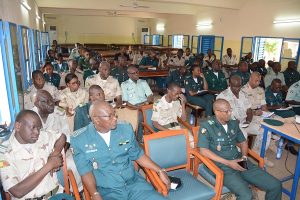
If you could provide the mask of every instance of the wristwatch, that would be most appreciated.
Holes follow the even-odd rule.
[[[242,160],[247,161],[248,157],[244,155],[243,157],[242,155]]]

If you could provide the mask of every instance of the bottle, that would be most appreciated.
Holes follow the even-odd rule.
[[[278,144],[276,156],[276,159],[280,159],[282,155],[283,147],[284,139],[281,137]]]
[[[195,121],[194,116],[192,112],[190,116],[190,122],[189,120],[190,125],[194,125],[194,119]]]

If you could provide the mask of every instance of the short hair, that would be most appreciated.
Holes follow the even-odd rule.
[[[106,61],[102,61],[99,66],[100,67],[103,65],[105,65],[109,67],[110,67],[110,63]]]
[[[282,81],[280,79],[276,78],[272,80],[271,85],[276,83],[280,83],[281,85]]]
[[[63,54],[62,53],[58,53],[57,56],[57,58],[63,58]]]
[[[89,93],[92,89],[93,90],[103,91],[104,92],[102,88],[98,85],[91,85],[89,89]]]
[[[184,52],[183,49],[178,49],[178,53],[179,52],[183,53]]]
[[[35,117],[39,118],[38,114],[35,112],[31,110],[23,110],[19,112],[16,117],[15,121],[18,122],[22,122],[22,121],[26,116],[31,115]]]
[[[238,79],[242,80],[240,76],[238,75],[231,75],[229,79],[229,83],[231,83],[234,79]]]
[[[197,65],[193,65],[190,69],[191,74],[193,70],[194,71],[195,68],[200,68],[201,70],[201,67]]]
[[[32,78],[34,79],[39,75],[43,77],[43,72],[39,70],[34,70],[32,73]]]
[[[169,83],[167,88],[170,90],[174,89],[175,87],[179,87],[180,89],[180,87],[177,83],[173,82],[171,82]]]
[[[44,67],[49,66],[53,69],[54,69],[54,67],[50,62],[46,62],[44,66]]]
[[[238,65],[240,67],[243,65],[241,64],[246,64],[248,67],[248,63],[245,61],[240,61]]]
[[[65,79],[65,83],[68,84],[73,78],[77,78],[78,80],[78,78],[75,74],[71,73],[70,73],[66,75]]]

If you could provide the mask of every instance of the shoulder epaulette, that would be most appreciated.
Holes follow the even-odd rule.
[[[81,134],[87,130],[87,126],[82,128],[81,128],[77,130],[74,132],[73,133],[71,136],[72,137],[76,137]]]

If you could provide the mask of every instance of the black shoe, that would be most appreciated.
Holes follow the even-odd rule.
[[[292,146],[285,145],[285,149],[289,151],[290,153],[294,155],[298,155],[298,151]]]

